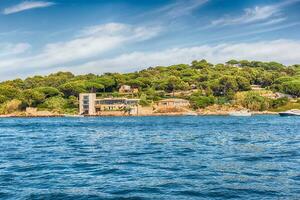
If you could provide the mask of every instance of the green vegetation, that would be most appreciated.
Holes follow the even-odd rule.
[[[241,94],[237,99],[238,103],[244,107],[249,109],[250,110],[259,111],[268,110],[266,109],[270,108],[270,104],[271,100],[266,97],[262,96],[257,92],[251,92],[253,91]]]
[[[276,108],[270,109],[270,111],[279,112],[280,112],[293,109],[299,109],[300,111],[300,102],[289,102],[286,104]]]
[[[129,97],[141,98],[141,105],[147,106],[163,98],[169,98],[174,96],[190,100],[191,104],[194,109],[203,108],[213,104],[237,104],[252,110],[275,110],[291,104],[287,98],[273,99],[269,98],[258,92],[251,91],[251,85],[259,85],[268,91],[279,92],[290,95],[294,97],[300,97],[300,69],[299,65],[287,66],[276,62],[242,61],[231,60],[224,64],[213,65],[205,60],[193,61],[190,65],[186,64],[181,64],[165,67],[161,66],[153,67],[137,72],[123,74],[117,73],[106,73],[102,75],[89,74],[76,76],[69,72],[60,72],[46,76],[37,76],[26,78],[25,80],[17,79],[0,83],[0,114],[5,114],[19,110],[23,110],[27,107],[36,107],[41,110],[45,110],[54,111],[60,113],[76,113],[78,106],[78,94],[84,92],[95,92],[100,96],[106,97],[110,96],[119,97],[118,88],[124,84],[138,88],[139,92],[135,94],[125,94]]]

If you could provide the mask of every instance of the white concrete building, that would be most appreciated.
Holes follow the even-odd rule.
[[[96,95],[95,93],[82,93],[80,94],[79,95],[79,114],[82,115],[95,115],[96,113],[95,107]]]

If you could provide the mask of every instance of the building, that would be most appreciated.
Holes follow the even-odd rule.
[[[131,112],[131,110],[136,108],[138,106],[139,100],[140,99],[136,99],[118,98],[105,98],[103,99],[97,99],[95,105],[95,109],[96,113],[108,111],[124,111],[129,110],[127,111]]]
[[[96,113],[95,107],[96,95],[95,93],[82,93],[80,94],[79,95],[79,114],[88,115],[95,115]]]
[[[138,107],[139,99],[116,98],[109,98],[97,99],[95,93],[86,93],[84,94],[80,94],[79,97],[79,114],[88,115],[99,115],[102,113],[113,111],[126,112],[129,114],[133,115],[137,115],[138,113]]]
[[[184,99],[179,99],[173,98],[175,99],[167,99],[161,100],[158,102],[158,106],[161,107],[189,107],[190,105],[189,101]]]
[[[119,93],[138,93],[139,89],[138,91],[138,88],[132,87],[128,85],[122,85],[119,89]]]

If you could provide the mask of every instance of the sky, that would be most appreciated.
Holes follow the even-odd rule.
[[[243,60],[242,59],[279,62],[289,65],[300,63],[300,0],[0,0],[0,81],[37,75],[45,75],[60,71],[68,71],[78,74],[116,72],[132,72],[152,66],[163,66],[182,63],[190,63],[194,60],[205,59],[213,63],[223,63],[231,59]]]

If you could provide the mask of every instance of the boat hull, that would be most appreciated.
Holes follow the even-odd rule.
[[[280,116],[300,116],[300,114],[290,113],[279,113]]]
[[[242,117],[249,117],[253,115],[249,112],[232,112],[228,114],[230,115],[228,116]]]

